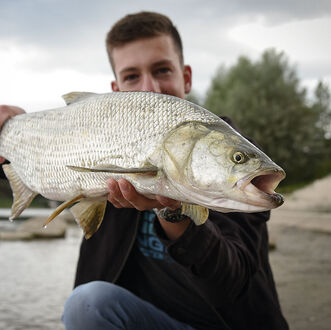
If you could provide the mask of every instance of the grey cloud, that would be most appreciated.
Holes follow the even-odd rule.
[[[235,20],[249,19],[258,15],[265,17],[266,22],[275,23],[288,20],[314,18],[323,15],[331,15],[331,2],[327,0],[280,0],[276,1],[266,0],[201,0],[171,0],[165,1],[145,0],[141,1],[125,0],[121,1],[101,0],[92,1],[84,0],[0,0],[0,36],[7,37],[20,35],[26,42],[40,41],[46,43],[51,43],[61,40],[65,44],[80,42],[85,38],[89,40],[93,38],[94,33],[100,31],[105,32],[114,22],[125,14],[143,10],[154,10],[162,12],[172,17],[176,25],[195,24],[198,29],[197,23],[204,24],[215,23],[219,25],[233,22]]]
[[[276,1],[266,0],[184,0],[180,1],[176,0],[161,1],[149,0],[138,1],[130,0],[117,1],[105,0],[99,0],[93,1],[85,0],[0,0],[0,37],[7,38],[18,38],[20,42],[33,43],[41,43],[45,45],[59,44],[68,47],[77,47],[85,41],[94,46],[93,41],[96,35],[104,36],[106,32],[115,21],[126,14],[142,10],[155,10],[169,15],[180,29],[186,27],[192,32],[198,30],[202,26],[210,26],[211,31],[215,25],[225,29],[230,25],[239,21],[248,21],[260,15],[264,17],[266,23],[274,24],[289,20],[313,18],[331,14],[331,0],[280,0]]]
[[[110,9],[107,1],[95,1],[92,8],[92,2],[81,1],[47,0],[2,0],[0,7],[0,35],[7,38],[14,36],[19,36],[21,42],[40,42],[52,44],[54,42],[62,41],[64,44],[73,43],[77,40],[81,41],[85,37],[89,37],[90,30],[97,30],[100,24],[100,15],[106,10]]]
[[[231,21],[232,19],[238,20],[246,18],[248,20],[253,17],[260,16],[264,18],[266,23],[275,24],[290,20],[312,19],[323,16],[331,16],[331,2],[328,0],[279,0],[275,1],[271,0],[234,0],[230,1],[224,0],[219,1],[215,0],[207,0],[203,2],[203,6],[209,8],[207,17],[216,19],[217,17],[226,18]]]
[[[179,29],[183,37],[186,53],[201,54],[206,51],[213,58],[219,59],[219,64],[229,61],[230,57],[239,54],[241,50],[241,46],[227,39],[226,33],[229,28],[237,23],[246,23],[261,15],[264,19],[265,24],[280,24],[287,21],[309,19],[331,15],[331,1],[325,0],[229,0],[170,0],[166,1],[146,0],[139,1],[133,0],[125,0],[119,1],[109,0],[0,0],[0,39],[12,39],[23,45],[31,45],[42,48],[44,57],[36,60],[27,59],[24,64],[31,70],[55,70],[60,67],[68,68],[85,72],[110,72],[104,45],[105,34],[113,23],[126,14],[144,10],[154,10],[168,15]],[[205,70],[199,67],[199,71]]]
[[[0,39],[14,40],[18,44],[22,46],[34,46],[43,50],[44,56],[36,60],[27,58],[26,63],[30,69],[47,70],[59,67],[68,67],[82,71],[90,71],[103,72],[109,68],[104,45],[105,36],[111,25],[126,14],[143,10],[153,10],[163,12],[172,18],[177,15],[171,15],[184,5],[185,1],[179,5],[172,1],[173,6],[163,2],[159,4],[154,1],[122,1],[98,0],[93,2],[88,0],[0,0]],[[181,22],[192,15],[183,15],[177,18]]]

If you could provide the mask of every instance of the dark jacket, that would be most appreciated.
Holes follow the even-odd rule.
[[[287,323],[282,315],[268,258],[268,237],[266,223],[269,217],[269,212],[249,214],[239,213],[230,213],[224,214],[211,211],[209,219],[203,226],[196,226],[192,223],[181,237],[175,241],[167,241],[159,224],[155,220],[155,231],[168,248],[168,252],[174,260],[184,266],[182,276],[189,276],[194,282],[194,288],[205,302],[217,313],[220,319],[219,329],[232,329],[277,330],[288,329]],[[117,209],[108,203],[104,220],[96,234],[91,238],[82,242],[76,277],[75,286],[94,280],[102,280],[112,282],[116,282],[124,266],[132,248],[135,240],[141,212],[134,209]]]

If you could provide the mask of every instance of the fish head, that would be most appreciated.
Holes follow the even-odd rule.
[[[187,123],[175,129],[165,142],[166,156],[164,160],[165,171],[172,183],[183,195],[187,196],[187,202],[193,202],[211,209],[223,212],[241,211],[248,212],[257,212],[275,208],[283,204],[283,197],[274,191],[280,182],[285,176],[285,172],[264,153],[224,122],[217,125],[208,125],[197,123]]]

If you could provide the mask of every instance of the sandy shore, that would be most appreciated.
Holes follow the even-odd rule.
[[[269,230],[271,239],[276,245],[276,249],[270,252],[270,258],[283,311],[289,323],[292,330],[326,330],[331,329],[331,229],[331,175],[285,197],[285,204],[278,209],[272,211],[272,216],[269,222]]]

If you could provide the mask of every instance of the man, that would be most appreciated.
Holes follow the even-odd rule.
[[[66,303],[63,318],[66,329],[269,329],[289,329],[281,312],[268,259],[268,238],[266,224],[270,212],[250,214],[236,213],[222,214],[211,211],[208,221],[203,226],[195,226],[189,218],[180,216],[176,212],[181,203],[158,195],[156,200],[151,200],[137,193],[130,183],[122,179],[108,181],[109,191],[109,202],[102,225],[93,237],[82,242],[75,284],[76,288]],[[115,24],[107,36],[107,50],[116,80],[111,83],[113,91],[149,91],[173,95],[184,98],[191,88],[191,67],[184,65],[181,40],[176,29],[168,18],[156,13],[143,12],[127,16]],[[5,111],[7,117],[13,114]]]

